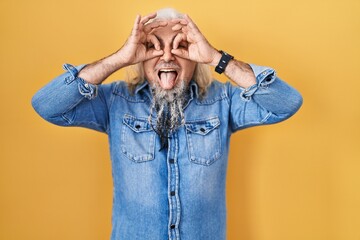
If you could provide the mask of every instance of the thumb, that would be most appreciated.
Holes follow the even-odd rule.
[[[179,49],[172,49],[171,52],[172,54],[177,55],[177,56],[182,58],[189,59],[189,55],[188,51],[184,50],[186,49],[181,49],[177,48]]]
[[[156,57],[162,56],[164,54],[163,50],[159,50],[153,49],[152,50],[148,50],[146,53],[146,57],[145,61],[146,60]]]

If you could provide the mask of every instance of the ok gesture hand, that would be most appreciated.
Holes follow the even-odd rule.
[[[126,42],[123,46],[119,51],[121,57],[124,64],[129,65],[135,64],[155,57],[163,55],[163,50],[160,50],[160,44],[158,40],[151,32],[155,29],[166,26],[168,23],[165,21],[154,21],[147,24],[148,21],[156,17],[156,13],[154,13],[143,17],[137,14],[133,27],[132,31],[129,37]],[[148,42],[155,46],[154,48],[148,49],[147,46]]]
[[[184,15],[184,19],[175,19],[171,21],[176,24],[171,29],[175,31],[180,31],[174,40],[172,53],[182,58],[188,59],[199,63],[203,63],[211,65],[216,66],[219,59],[218,57],[222,55],[217,50],[212,47],[204,36],[195,24],[188,15]]]

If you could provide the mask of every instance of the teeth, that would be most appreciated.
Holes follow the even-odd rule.
[[[163,72],[172,72],[176,70],[173,69],[164,69],[159,71]]]

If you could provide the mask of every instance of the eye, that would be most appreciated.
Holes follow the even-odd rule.
[[[188,43],[184,41],[183,41],[179,43],[178,48],[182,48],[187,49],[188,47]]]
[[[149,42],[148,41],[147,46],[146,44],[147,49],[151,49],[155,48],[153,43]]]

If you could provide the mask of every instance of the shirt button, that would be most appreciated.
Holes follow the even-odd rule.
[[[175,191],[171,191],[170,195],[173,196],[175,196]]]
[[[169,163],[172,164],[174,164],[175,160],[174,162],[174,159],[169,159]]]
[[[170,228],[173,229],[175,228],[175,225],[171,225]]]

